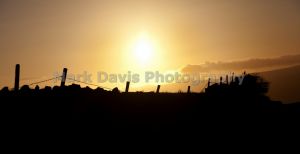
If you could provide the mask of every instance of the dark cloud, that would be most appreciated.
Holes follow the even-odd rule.
[[[182,72],[204,72],[217,71],[238,70],[260,70],[258,69],[277,67],[290,66],[300,64],[300,54],[298,55],[288,55],[275,58],[271,58],[251,59],[242,61],[222,62],[206,62],[205,64],[197,65],[188,65],[181,69]]]

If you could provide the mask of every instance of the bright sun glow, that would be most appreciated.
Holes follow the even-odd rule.
[[[153,53],[154,51],[152,42],[145,36],[143,35],[139,37],[135,44],[134,49],[134,54],[136,58],[139,62],[141,64],[149,64],[153,59]]]

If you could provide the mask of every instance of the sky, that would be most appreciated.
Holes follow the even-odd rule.
[[[13,85],[14,68],[17,63],[21,64],[21,79],[45,79],[66,66],[72,74],[88,71],[96,75],[97,70],[112,73],[120,73],[129,71],[138,72],[149,70],[161,71],[176,70],[187,65],[198,65],[208,62],[223,61],[227,62],[258,58],[269,58],[287,55],[300,54],[300,1],[296,0],[147,0],[24,0],[0,0],[0,87]]]

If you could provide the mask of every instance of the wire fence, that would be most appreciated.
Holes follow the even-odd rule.
[[[74,79],[75,78],[66,78],[67,80],[75,82],[82,84],[88,85],[89,86],[93,86],[109,90],[112,90],[112,88],[106,87],[96,84],[86,82]],[[56,80],[63,77],[64,76],[58,76],[56,77],[55,77],[39,81],[27,84],[29,85],[29,86],[42,84],[43,83],[48,82],[54,80]]]
[[[112,90],[112,88],[110,88],[106,87],[91,83],[84,82],[79,80],[77,80],[73,78],[67,78],[67,80],[69,80],[84,84],[92,86],[94,86],[109,90]]]
[[[56,77],[44,80],[36,82],[35,82],[28,84],[29,86],[36,85],[46,82],[54,80],[62,77],[63,76],[60,76]]]

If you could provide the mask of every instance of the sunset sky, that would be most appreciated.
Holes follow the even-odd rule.
[[[157,70],[161,71],[176,70],[189,64],[198,65],[206,62],[227,61],[236,61],[254,58],[269,58],[300,53],[300,0],[294,0],[0,0],[0,86],[13,86],[14,64],[21,63],[22,78],[37,79],[51,76],[55,71],[61,71],[63,67],[67,67],[73,73],[79,73],[86,71],[93,73],[100,71],[125,73],[129,70],[139,72],[146,70]]]

